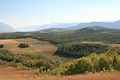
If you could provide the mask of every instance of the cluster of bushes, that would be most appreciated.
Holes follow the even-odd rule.
[[[57,67],[64,62],[60,59],[60,58],[52,56],[46,56],[34,54],[28,54],[30,55],[24,54],[13,54],[6,50],[0,50],[0,64],[4,64],[3,63],[7,64],[11,66],[17,67],[21,67],[24,68],[22,67],[29,68],[39,68],[40,72],[51,70]]]
[[[9,62],[13,60],[13,54],[12,54],[7,50],[3,50],[5,49],[1,50],[0,51],[0,58],[1,60]]]
[[[94,53],[90,55],[91,56],[81,58],[71,63],[67,66],[64,68],[61,69],[63,70],[60,70],[59,74],[68,75],[77,74],[90,72],[94,72],[107,71],[120,70],[120,55],[115,54],[117,55],[110,55],[106,53],[105,55],[104,53],[99,55],[100,54],[96,54]]]
[[[45,72],[51,74],[69,75],[74,74],[85,73],[90,72],[94,72],[107,71],[120,70],[120,55],[116,54],[110,54],[106,53],[96,54],[95,53],[88,55],[90,56],[84,57],[77,59],[72,60],[69,62],[62,60],[62,58],[60,58],[53,56],[47,56],[32,54],[28,55],[22,54],[16,54],[18,55],[13,54],[6,50],[0,50],[0,64],[7,64],[11,66],[13,66],[19,68],[19,67],[24,68],[39,68],[39,71],[40,73]],[[67,62],[64,64],[62,63]]]
[[[88,44],[76,43],[72,44],[74,43],[70,44],[71,43],[67,44],[64,44],[59,46],[55,54],[55,55],[59,55],[67,57],[73,57],[77,58],[89,55],[91,53],[98,53],[98,54],[106,52],[108,48],[108,46],[103,44]]]

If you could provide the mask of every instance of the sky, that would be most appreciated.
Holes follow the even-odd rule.
[[[120,20],[120,0],[0,0],[0,22],[2,22],[10,25],[14,27],[18,27],[28,25],[39,25],[51,23],[56,22],[70,23],[75,22],[83,22],[100,21],[113,21]]]

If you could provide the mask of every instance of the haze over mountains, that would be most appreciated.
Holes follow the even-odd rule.
[[[55,32],[59,31],[57,32],[62,31],[64,31],[75,30],[83,28],[88,27],[98,26],[111,28],[116,29],[120,29],[120,19],[119,21],[111,22],[96,22],[82,23],[53,23],[40,26],[39,25],[35,26],[36,25],[32,26],[25,26],[21,28],[17,28],[15,29],[8,25],[3,23],[0,23],[0,31],[1,33],[8,32],[16,32],[14,31],[25,32],[35,31],[46,32],[50,32],[54,31],[52,32],[57,31]]]
[[[13,32],[17,31],[12,27],[7,24],[1,23],[0,24],[0,33]]]
[[[69,30],[73,30],[80,29],[86,27],[100,26],[105,27],[116,29],[120,29],[120,20],[113,22],[96,22],[82,23],[53,23],[40,26],[39,25],[35,26],[28,26],[18,30],[21,31],[41,31],[41,29],[43,33],[43,30],[46,31],[49,29],[52,31],[56,31],[56,28],[59,28],[59,30],[67,29],[65,31],[68,29]],[[60,29],[61,28],[63,29]]]
[[[77,26],[78,23],[51,23],[49,24],[42,25],[40,26],[41,25],[33,26],[26,26],[21,28],[17,28],[18,31],[26,32],[27,30],[27,32],[30,31],[38,31],[46,29],[49,30],[47,29],[51,29],[60,28],[58,29],[63,28],[67,28],[75,26]]]

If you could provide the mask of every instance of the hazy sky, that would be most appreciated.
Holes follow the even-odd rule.
[[[0,0],[0,22],[3,22],[8,24],[14,27],[22,26],[27,25],[39,25],[54,22],[63,22],[67,23],[76,22],[82,22],[99,21],[112,21],[119,20],[120,18],[120,0]]]

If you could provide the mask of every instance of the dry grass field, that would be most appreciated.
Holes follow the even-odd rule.
[[[55,47],[55,46],[50,44],[49,42],[45,41],[40,41],[35,39],[29,38],[22,38],[20,39],[14,39],[0,40],[0,44],[4,44],[5,45],[4,49],[6,49],[15,54],[33,54],[37,53],[35,54],[42,53],[44,54],[45,53],[54,53],[56,51],[57,47]],[[21,43],[25,43],[29,44],[30,47],[26,48],[22,48],[22,49],[17,46]]]

